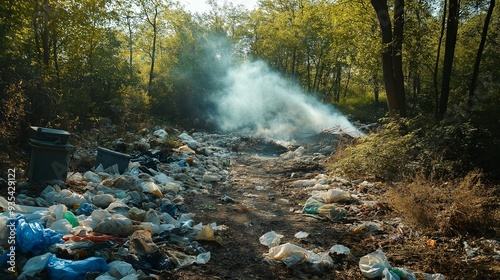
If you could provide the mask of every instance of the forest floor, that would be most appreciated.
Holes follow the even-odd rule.
[[[359,192],[362,198],[378,201],[371,209],[358,205],[345,205],[349,215],[341,221],[321,220],[301,213],[302,207],[311,194],[310,189],[294,186],[293,181],[315,178],[320,174],[325,174],[326,161],[293,160],[285,161],[279,157],[272,157],[246,153],[232,155],[230,184],[217,186],[208,196],[188,196],[186,201],[198,221],[205,223],[215,222],[219,225],[227,225],[227,230],[221,233],[223,244],[206,244],[213,255],[211,259],[206,265],[189,267],[164,275],[177,279],[367,279],[361,273],[358,260],[363,256],[381,248],[386,254],[391,265],[395,267],[404,267],[414,272],[439,273],[450,279],[500,279],[500,262],[490,257],[498,247],[489,250],[489,256],[478,254],[473,257],[464,252],[463,237],[423,236],[413,229],[404,226],[397,214],[391,211],[383,201],[387,186],[381,183],[360,184],[360,180],[354,181],[338,178],[334,178],[351,192]],[[281,243],[289,242],[315,252],[326,252],[333,245],[340,244],[349,248],[352,256],[330,254],[334,261],[334,268],[316,270],[306,263],[289,267],[282,264],[270,264],[265,261],[265,255],[270,250],[259,242],[259,237],[270,231],[274,231],[284,236]],[[368,220],[377,222],[382,226],[373,230],[356,230],[355,225]],[[308,237],[299,240],[293,236],[299,231],[308,232]],[[484,238],[468,239],[469,244],[484,243]],[[225,203],[220,199],[226,195],[234,199],[234,203]]]

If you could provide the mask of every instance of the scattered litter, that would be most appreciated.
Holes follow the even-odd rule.
[[[91,170],[72,173],[66,183],[74,187],[81,187],[83,194],[74,192],[75,188],[66,188],[63,182],[52,182],[45,186],[39,197],[33,198],[21,194],[16,199],[15,212],[21,214],[16,219],[16,244],[21,252],[33,255],[25,264],[18,279],[32,279],[45,268],[52,279],[82,279],[86,277],[99,280],[130,279],[140,279],[149,275],[158,278],[161,270],[178,269],[193,265],[203,265],[210,261],[212,252],[207,252],[207,242],[223,245],[222,232],[229,229],[224,225],[197,223],[185,202],[184,195],[204,195],[219,187],[228,187],[234,179],[245,179],[231,169],[238,164],[231,160],[231,151],[252,150],[252,139],[245,142],[237,136],[223,140],[208,134],[182,133],[176,137],[184,143],[165,152],[163,145],[170,136],[164,129],[158,129],[148,136],[144,135],[133,144],[126,144],[123,139],[113,141],[113,147],[118,147],[123,152],[128,149],[135,149],[130,158],[125,156],[126,166],[114,164],[105,167],[100,163]],[[325,147],[291,146],[260,140],[258,147],[253,150],[295,162],[307,161],[304,169],[293,169],[288,185],[311,194],[300,211],[291,198],[280,198],[278,193],[268,193],[272,182],[251,182],[260,195],[242,190],[233,199],[222,191],[216,194],[219,200],[200,207],[213,211],[219,211],[218,206],[227,203],[237,203],[234,208],[245,205],[242,201],[258,198],[280,201],[290,205],[290,211],[337,222],[363,211],[373,211],[376,207],[369,207],[366,197],[354,195],[353,182],[346,179],[308,173],[308,166],[325,157],[317,154],[312,158],[305,154],[313,150],[327,155],[333,149],[334,143]],[[335,265],[330,255],[352,255],[349,248],[339,244],[334,245],[327,251],[317,248],[309,250],[290,243],[280,244],[284,236],[271,230],[259,238],[260,243],[270,248],[264,259],[271,264],[281,264],[290,267],[300,264],[306,264],[318,270],[330,269]],[[413,274],[405,269],[391,267],[382,251],[379,250],[362,258],[359,263],[363,275],[393,279],[415,279]],[[359,221],[358,217],[353,218],[359,223],[352,226],[355,233],[368,232],[378,234],[384,232],[384,223]],[[0,240],[6,245],[7,224],[9,219],[0,216]],[[470,245],[465,242],[464,249],[468,257],[476,256],[482,252],[475,244]],[[489,246],[500,257],[500,247],[496,240],[483,240],[480,247]],[[427,279],[444,280],[441,274],[420,274]],[[294,235],[297,239],[306,239],[310,234],[301,230]],[[0,207],[8,210],[9,202],[0,196]],[[299,241],[304,244],[315,244],[303,240]],[[247,227],[253,226],[251,222],[246,222]],[[372,183],[362,182],[368,187]],[[95,272],[91,277],[87,272]]]

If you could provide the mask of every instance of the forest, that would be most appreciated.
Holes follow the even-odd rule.
[[[499,46],[498,41],[499,19],[495,1],[388,1],[303,1],[295,0],[259,1],[257,9],[251,11],[230,3],[220,4],[216,1],[208,1],[212,8],[204,14],[190,14],[179,1],[157,0],[125,1],[4,1],[1,5],[0,67],[1,77],[1,139],[3,147],[15,146],[26,137],[27,126],[34,124],[72,130],[94,127],[105,122],[117,124],[125,128],[159,120],[173,124],[193,125],[194,120],[206,119],[212,107],[207,98],[216,91],[228,66],[262,60],[287,79],[296,83],[306,92],[326,103],[332,103],[352,119],[366,123],[375,122],[385,116],[393,117],[418,118],[426,125],[443,133],[443,138],[463,137],[474,160],[483,167],[491,168],[497,157],[499,85],[498,80]]]
[[[349,185],[363,190],[366,179],[376,193],[381,185],[387,186],[387,201],[377,206],[377,213],[397,213],[411,226],[435,242],[421,250],[431,257],[405,257],[406,261],[422,269],[440,270],[455,279],[495,279],[500,273],[491,260],[482,259],[466,264],[457,258],[456,248],[463,249],[463,237],[479,242],[485,238],[498,238],[500,227],[499,182],[500,176],[500,11],[494,0],[261,0],[253,11],[227,1],[206,0],[211,9],[203,13],[191,13],[179,0],[0,0],[0,162],[2,177],[7,168],[27,169],[30,126],[49,127],[71,132],[76,142],[113,140],[119,137],[139,136],[150,127],[167,127],[174,131],[230,133],[254,124],[231,113],[222,120],[214,117],[221,106],[232,107],[219,99],[226,88],[250,93],[239,101],[252,110],[259,104],[270,107],[269,116],[282,116],[284,103],[276,106],[266,91],[278,86],[285,91],[298,91],[318,102],[297,96],[298,101],[318,107],[331,106],[364,133],[363,137],[345,137],[326,159],[328,173],[360,181]],[[261,184],[260,167],[240,168],[252,161],[251,157],[235,157],[236,168]],[[263,161],[260,166],[278,178],[283,186],[290,180],[281,169],[291,163],[277,159],[277,167]],[[216,273],[225,262],[215,263],[209,270],[191,272],[192,279]],[[230,222],[234,215],[258,210],[223,210],[218,209]],[[371,239],[346,235],[345,240],[369,246]],[[275,192],[293,200],[295,192],[284,187]],[[302,113],[300,105],[284,119],[292,120]],[[357,261],[347,260],[346,271],[358,270]],[[400,251],[410,256],[415,249],[409,244]],[[281,270],[273,270],[277,278],[291,276]],[[275,196],[261,202],[268,209]],[[296,168],[302,172],[311,166],[310,162]],[[267,272],[256,268],[255,275],[264,277]],[[241,137],[242,143],[252,143],[252,138]],[[246,69],[248,76],[242,76],[238,69]],[[318,230],[324,224],[314,224],[311,228]],[[171,140],[169,150],[179,142]],[[220,247],[210,248],[222,255]],[[258,84],[264,84],[263,90],[256,90]],[[208,195],[203,202],[212,203]],[[212,217],[202,211],[201,217]],[[368,247],[357,252],[368,253]],[[413,242],[419,237],[406,237]],[[235,222],[234,227],[246,228]],[[290,221],[304,221],[294,217]]]

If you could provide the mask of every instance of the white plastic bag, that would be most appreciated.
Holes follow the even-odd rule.
[[[349,248],[345,246],[340,244],[336,244],[331,247],[329,251],[332,254],[338,254],[351,255],[350,249]]]
[[[369,254],[362,257],[359,262],[359,266],[361,271],[364,276],[371,279],[378,277],[383,277],[384,269],[390,269],[390,265],[383,251],[380,248],[375,251]]]
[[[284,236],[280,234],[278,234],[274,231],[271,231],[266,233],[259,238],[259,240],[261,244],[270,248],[277,246],[280,244],[281,240]]]

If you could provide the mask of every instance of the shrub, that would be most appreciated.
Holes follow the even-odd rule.
[[[444,181],[421,174],[406,178],[403,183],[388,191],[387,196],[389,205],[395,210],[400,213],[403,219],[408,223],[431,234],[438,232],[442,234],[475,235],[494,235],[500,228],[500,213],[499,202],[495,199],[496,195],[481,182],[482,172],[472,171],[463,178],[450,181]]]
[[[352,145],[343,148],[339,148],[335,154],[331,168],[336,171],[354,177],[368,177],[387,180],[399,180],[403,174],[407,172],[415,158],[413,155],[416,149],[417,138],[414,133],[406,133],[402,130],[404,126],[404,122],[393,122],[384,126],[384,129],[378,132],[359,139]]]

